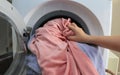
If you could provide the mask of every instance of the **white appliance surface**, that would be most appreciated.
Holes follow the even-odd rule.
[[[14,7],[6,2],[5,0],[1,0],[0,3],[0,12],[4,13],[6,15],[14,22],[21,34],[22,34],[23,30],[23,29],[27,26],[25,25],[29,26],[33,27],[34,25],[38,20],[40,18],[47,13],[51,11],[60,10],[66,10],[74,13],[83,19],[87,26],[92,36],[93,35],[110,35],[111,31],[111,21],[112,5],[112,1],[110,0],[91,0],[93,1],[85,0],[51,0],[53,1],[49,0],[13,0],[13,4],[21,14],[22,15],[18,14],[18,13]],[[109,51],[104,49],[100,47],[99,49],[101,53],[102,51],[103,53],[105,63],[107,63],[108,55]],[[21,15],[24,17],[25,17],[25,21],[26,25],[24,23],[22,18]]]
[[[16,8],[5,0],[0,0],[0,8],[1,16],[3,14],[7,16],[6,18],[11,22],[9,23],[14,23],[15,26],[16,24],[18,31],[18,33],[19,31],[22,36],[23,31],[24,28],[26,27],[24,22],[23,19],[23,18],[16,9]]]

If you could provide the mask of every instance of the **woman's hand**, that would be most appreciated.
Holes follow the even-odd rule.
[[[74,33],[75,34],[71,36],[67,36],[68,39],[73,41],[80,42],[87,42],[87,40],[89,37],[90,36],[86,34],[82,29],[83,28],[79,28],[75,23],[70,24],[72,25],[68,25],[68,28],[71,29]]]

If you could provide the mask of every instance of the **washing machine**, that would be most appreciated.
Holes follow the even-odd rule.
[[[30,0],[13,0],[13,5],[12,5],[8,2],[5,0],[1,0],[0,3],[0,37],[0,47],[1,51],[0,58],[0,66],[5,65],[6,65],[5,62],[9,62],[6,67],[5,70],[1,71],[3,69],[1,68],[0,70],[2,75],[3,73],[6,75],[25,75],[25,57],[27,53],[26,41],[29,39],[28,36],[32,35],[39,26],[40,28],[43,24],[52,19],[64,17],[62,18],[71,18],[71,20],[75,22],[79,27],[83,28],[83,29],[87,34],[91,35],[95,35],[99,36],[102,35],[102,36],[106,35],[110,35],[111,31],[111,27],[112,1],[110,0],[91,0],[93,1],[85,0],[38,0],[34,1]],[[97,46],[98,48],[98,53],[102,54],[103,61],[105,65],[106,66],[107,66],[108,56],[109,51],[106,49]]]
[[[89,0],[39,0],[35,1],[29,0],[13,0],[13,4],[18,10],[24,18],[24,21],[27,26],[33,28],[37,28],[37,24],[38,26],[40,22],[45,20],[50,18],[54,18],[56,15],[58,18],[57,14],[65,17],[66,14],[69,18],[70,17],[76,16],[74,21],[82,23],[81,24],[80,28],[81,27],[87,32],[92,35],[99,35],[97,36],[103,35],[101,36],[106,35],[106,36],[111,34],[111,28],[112,10],[112,0],[94,0],[90,2]],[[108,57],[109,51],[106,49],[99,47],[101,49],[99,49],[103,54],[104,62],[106,67],[107,67]],[[50,17],[50,15],[53,16],[55,16],[54,17]],[[26,3],[28,4],[26,7]],[[79,21],[77,21],[78,19],[79,17]],[[40,19],[41,18],[43,19]]]
[[[23,18],[21,16],[11,4],[5,0],[0,0],[0,75],[25,75],[23,74],[25,70],[25,45],[23,45],[22,36],[21,36],[22,34],[21,29],[22,31],[25,26],[24,21],[23,23]]]

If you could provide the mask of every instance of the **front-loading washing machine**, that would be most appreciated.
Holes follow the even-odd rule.
[[[1,22],[0,29],[0,36],[2,36],[0,39],[0,48],[2,52],[0,60],[0,66],[5,64],[6,65],[4,62],[9,61],[9,63],[5,70],[2,73],[1,71],[2,74],[5,73],[5,75],[25,75],[25,61],[26,49],[23,39],[23,34],[25,35],[27,32],[26,26],[32,29],[30,35],[34,34],[35,30],[39,27],[41,26],[48,21],[55,18],[60,18],[62,17],[67,18],[71,18],[71,20],[78,24],[81,28],[82,27],[85,32],[91,35],[108,35],[110,34],[111,24],[111,7],[112,1],[110,0],[102,1],[104,0],[98,1],[100,0],[95,0],[90,2],[89,0],[53,0],[49,1],[45,0],[34,1],[30,0],[26,3],[28,3],[28,6],[25,6],[26,4],[25,0],[13,0],[13,7],[11,4],[4,0],[1,0],[0,3],[0,24]],[[103,60],[105,63],[106,64],[107,63],[107,59],[108,51],[100,47],[98,47],[98,53],[102,54]],[[19,11],[22,15],[23,16],[25,16],[23,22],[23,17],[19,14]],[[25,9],[29,11],[29,13],[24,11],[26,10]],[[17,11],[16,12],[16,7],[19,10]],[[30,11],[28,10],[33,9]]]
[[[13,0],[13,5],[17,8],[24,18],[24,20],[27,26],[34,28],[38,25],[39,25],[39,21],[40,23],[42,19],[39,18],[47,19],[45,18],[49,19],[50,15],[53,16],[55,16],[57,13],[64,16],[65,15],[69,16],[67,17],[72,17],[73,15],[73,14],[82,19],[80,20],[79,18],[79,21],[75,20],[77,23],[80,22],[82,27],[85,31],[90,33],[92,35],[110,35],[111,31],[111,26],[112,10],[112,0],[95,0],[91,2],[88,0],[38,0],[33,2],[32,0],[27,1],[23,0],[15,0],[14,2]],[[102,48],[98,49],[102,52],[104,60],[105,65],[107,68],[108,56],[109,52],[106,48],[105,50]],[[26,6],[26,3],[28,3],[28,6]],[[76,19],[76,18],[77,17],[73,18]]]

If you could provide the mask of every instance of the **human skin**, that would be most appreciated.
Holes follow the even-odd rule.
[[[120,36],[99,36],[89,35],[85,33],[82,29],[83,28],[79,28],[75,23],[70,24],[72,25],[68,25],[68,28],[72,30],[74,33],[74,35],[67,36],[68,39],[73,41],[87,43],[93,44],[106,48],[116,51],[120,52]]]

